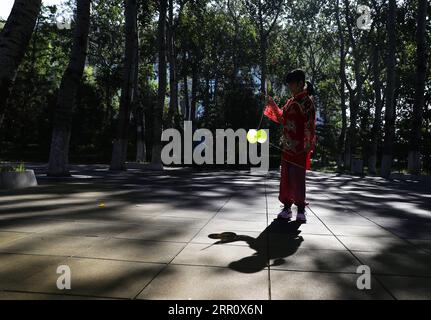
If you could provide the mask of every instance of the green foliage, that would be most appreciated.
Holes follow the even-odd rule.
[[[192,98],[192,76],[196,75],[196,127],[217,128],[256,128],[260,121],[264,104],[259,95],[260,79],[260,33],[258,19],[258,1],[229,0],[217,1],[192,1],[176,0],[175,5],[175,46],[179,98],[182,109],[176,116],[175,125],[179,125],[185,118],[185,105],[187,99],[189,109]],[[283,106],[290,94],[282,82],[285,74],[294,68],[303,68],[316,87],[315,99],[318,113],[318,142],[314,158],[315,165],[332,167],[340,152],[338,142],[342,127],[339,64],[339,37],[335,16],[335,1],[321,0],[315,1],[297,0],[292,3],[285,0],[279,18],[268,38],[267,63],[270,94]],[[29,47],[17,75],[4,122],[0,130],[0,151],[2,158],[9,158],[47,161],[58,88],[69,58],[73,30],[59,30],[52,23],[53,18],[65,10],[74,10],[72,5],[64,7],[43,7]],[[119,106],[124,48],[124,0],[93,0],[91,24],[88,58],[73,118],[70,153],[72,161],[109,162]],[[381,48],[379,66],[383,90],[386,83],[385,47],[386,43],[386,1],[362,1],[351,0],[348,12],[356,22],[356,4],[367,4],[371,6],[375,29],[368,31],[360,30],[354,26],[350,35],[344,9],[344,1],[340,1],[342,32],[349,50],[346,54],[346,75],[350,85],[355,88],[354,65],[355,59],[360,59],[360,71],[365,77],[357,124],[359,150],[364,158],[368,156],[372,125],[375,115],[375,101],[372,75],[368,71],[374,46]],[[398,38],[397,57],[398,61],[396,98],[397,104],[395,155],[399,167],[405,167],[409,146],[412,110],[414,99],[416,46],[415,37],[416,1],[402,1],[399,5],[397,26]],[[152,119],[157,100],[157,63],[158,59],[157,2],[139,0],[138,24],[139,28],[139,86],[140,106],[145,116],[145,136],[148,151],[152,140]],[[428,76],[425,95],[426,105],[424,113],[422,152],[427,170],[431,170],[431,81]],[[274,16],[279,0],[261,1],[266,18]],[[133,157],[136,138],[136,121],[131,121],[129,153]],[[271,128],[271,139],[274,144],[281,130],[264,119],[263,126]],[[346,89],[346,109],[349,117],[349,95]],[[186,99],[183,80],[187,79],[188,95]],[[357,44],[357,52],[352,52],[352,38]],[[271,148],[273,158],[280,152],[275,148]],[[431,27],[428,22],[427,36],[430,41]],[[381,139],[379,139],[377,152],[381,153]],[[272,27],[265,22],[263,26],[266,30]]]
[[[13,165],[5,163],[0,163],[0,173],[9,172],[14,172],[18,173],[21,172],[25,172],[25,168],[24,163],[20,163],[16,165]]]

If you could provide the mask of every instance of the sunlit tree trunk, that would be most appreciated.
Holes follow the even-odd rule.
[[[183,61],[183,67],[184,69],[183,74],[184,90],[183,95],[184,93],[184,114],[185,120],[189,120],[190,118],[190,111],[189,96],[188,81],[187,66],[187,62],[185,53],[184,52]]]
[[[374,94],[375,112],[373,124],[371,132],[371,141],[369,158],[368,165],[368,172],[371,174],[376,174],[377,160],[377,150],[378,144],[381,138],[381,130],[382,122],[381,120],[383,103],[380,77],[379,58],[379,47],[376,45],[373,50],[373,84]]]
[[[131,110],[132,110],[135,87],[135,80],[137,69],[136,67],[138,58],[136,53],[137,51],[137,0],[125,0],[125,15],[126,19],[125,23],[126,33],[125,56],[123,71],[123,83],[121,93],[119,113],[118,122],[117,135],[114,141],[110,169],[113,170],[126,170],[126,165],[128,134]]]
[[[419,0],[418,3],[417,22],[416,41],[417,45],[416,62],[415,100],[413,108],[412,123],[412,128],[408,161],[408,169],[411,174],[419,175],[421,171],[420,151],[421,137],[421,131],[423,127],[423,115],[425,103],[425,97],[424,92],[426,79],[427,67],[426,31],[426,18],[427,14],[428,0]]]
[[[346,64],[345,57],[345,41],[342,27],[341,22],[339,6],[340,8],[340,0],[337,0],[336,9],[336,18],[339,36],[339,41],[340,49],[339,47],[340,62],[339,67],[340,83],[340,102],[342,117],[342,126],[340,134],[338,140],[338,169],[341,169],[344,161],[344,148],[346,135],[347,125],[346,102],[346,97],[345,92],[346,88],[345,81],[345,68]]]
[[[393,158],[393,151],[395,132],[396,105],[394,97],[396,69],[396,4],[396,0],[389,0],[389,6],[387,16],[387,31],[388,35],[387,52],[387,80],[386,93],[385,116],[385,132],[381,170],[381,177],[389,177],[391,173]]]
[[[153,140],[152,155],[152,164],[158,167],[162,167],[161,158],[161,140],[162,128],[163,114],[165,102],[166,88],[167,79],[166,70],[166,24],[167,4],[167,0],[160,0],[159,18],[158,25],[158,32],[159,50],[158,79],[159,83],[158,90],[158,102],[154,112]]]
[[[352,156],[356,155],[357,139],[357,124],[359,108],[362,101],[362,89],[365,79],[365,78],[361,73],[361,66],[362,60],[360,57],[360,50],[358,41],[355,39],[353,30],[356,21],[350,14],[350,0],[344,0],[344,5],[347,28],[350,41],[349,45],[350,45],[354,62],[353,66],[356,88],[353,89],[347,82],[346,76],[344,79],[348,89],[349,89],[349,101],[350,121],[347,133],[345,148],[345,165],[347,168],[351,168],[351,164]]]
[[[192,67],[192,85],[191,100],[190,115],[190,119],[194,125],[196,115],[197,98],[198,84],[198,69],[195,63]]]
[[[76,102],[76,98],[84,70],[87,52],[88,36],[90,24],[90,0],[77,0],[76,26],[74,31],[73,42],[69,63],[62,79],[57,99],[53,128],[48,169],[48,175],[53,176],[65,176],[69,175],[68,167],[72,114]]]
[[[1,128],[6,109],[6,105],[17,70],[23,58],[31,38],[37,18],[39,14],[41,5],[41,0],[15,0],[12,10],[5,25],[0,34],[0,126]]]

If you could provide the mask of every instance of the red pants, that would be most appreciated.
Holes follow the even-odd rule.
[[[306,203],[305,202],[305,195],[306,191],[305,182],[305,175],[306,171],[305,169],[288,162],[281,160],[281,173],[280,184],[279,201],[286,205],[296,204],[299,207],[304,207]]]

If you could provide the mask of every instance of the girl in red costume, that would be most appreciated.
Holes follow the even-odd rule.
[[[311,156],[315,143],[315,126],[316,120],[314,103],[312,98],[313,92],[313,87],[311,83],[305,80],[305,73],[301,70],[294,70],[287,75],[285,80],[289,87],[292,96],[287,102],[284,107],[280,109],[270,96],[264,114],[273,121],[283,126],[283,133],[280,144],[282,149],[281,173],[279,199],[284,205],[283,210],[279,213],[278,218],[290,220],[292,217],[291,205],[294,204],[298,207],[297,220],[302,223],[306,223],[305,210],[305,172],[311,168]],[[304,89],[306,83],[308,86]]]

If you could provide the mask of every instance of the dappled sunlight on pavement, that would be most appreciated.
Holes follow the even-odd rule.
[[[34,166],[40,186],[16,191],[0,191],[0,299],[8,297],[46,299],[50,298],[185,299],[431,299],[431,188],[427,182],[395,181],[312,172],[307,173],[307,224],[280,221],[276,219],[280,206],[278,199],[278,171],[270,171],[267,176],[238,171],[177,169],[160,172],[134,169],[121,173],[112,173],[103,165],[73,167],[71,178],[47,178],[43,166]],[[68,265],[72,271],[72,289],[57,290],[58,265]],[[357,285],[357,268],[362,265],[370,266],[372,290],[358,290]]]

